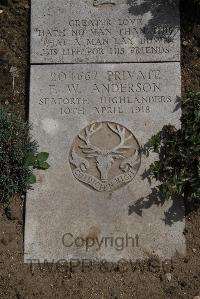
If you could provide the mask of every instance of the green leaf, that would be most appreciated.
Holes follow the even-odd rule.
[[[35,157],[34,153],[30,153],[27,155],[26,162],[25,161],[26,165],[31,166],[33,166],[36,160],[36,155]]]
[[[50,154],[46,152],[42,152],[38,154],[37,155],[36,157],[38,162],[44,162],[48,159],[49,155]]]
[[[29,183],[31,184],[35,184],[36,182],[36,176],[33,174],[31,174],[29,178]]]
[[[38,165],[38,169],[40,169],[45,170],[49,168],[51,166],[46,162],[40,162]]]

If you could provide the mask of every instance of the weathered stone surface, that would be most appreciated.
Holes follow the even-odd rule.
[[[33,190],[28,193],[26,209],[25,244],[25,261],[30,263],[30,259],[53,262],[63,259],[69,260],[73,258],[84,259],[103,259],[116,262],[122,258],[135,260],[157,254],[162,258],[168,258],[175,254],[176,250],[184,254],[185,241],[182,233],[184,229],[184,208],[169,201],[162,206],[155,203],[156,195],[143,175],[150,164],[156,157],[151,154],[148,158],[139,150],[153,134],[157,133],[166,124],[171,124],[179,126],[180,110],[175,109],[181,88],[179,63],[160,63],[140,64],[101,64],[59,65],[31,66],[30,102],[30,120],[33,124],[33,136],[39,142],[42,151],[47,151],[50,155],[49,162],[51,166],[47,171],[37,171],[38,182]]]
[[[31,63],[76,63],[99,62],[113,62],[180,61],[180,25],[178,0],[156,0],[83,0],[56,0],[32,0],[31,35]]]

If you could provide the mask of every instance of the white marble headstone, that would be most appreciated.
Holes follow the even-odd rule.
[[[169,124],[179,126],[181,111],[175,109],[177,99],[181,94],[180,63],[168,63],[95,64],[49,65],[31,65],[30,105],[30,121],[33,125],[33,135],[40,145],[40,150],[49,152],[49,162],[51,166],[47,171],[36,171],[37,177],[37,183],[32,191],[27,193],[25,235],[25,262],[44,261],[55,262],[59,260],[81,259],[104,260],[115,262],[123,258],[134,260],[148,257],[153,254],[157,254],[163,259],[172,257],[177,251],[184,254],[185,250],[185,240],[182,233],[184,229],[184,209],[181,205],[172,209],[173,203],[169,200],[163,205],[157,205],[151,200],[151,195],[154,184],[150,185],[143,175],[145,171],[157,157],[152,154],[146,158],[141,149],[152,135],[157,133],[164,125]],[[170,208],[177,219],[170,219]],[[138,202],[141,209],[139,213],[137,212]]]

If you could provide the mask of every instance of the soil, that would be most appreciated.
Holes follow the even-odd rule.
[[[41,298],[75,298],[135,298],[140,299],[147,298],[162,299],[192,298],[200,294],[200,209],[193,212],[187,211],[185,234],[187,245],[187,253],[184,257],[177,254],[171,261],[161,263],[157,257],[151,257],[146,261],[135,264],[114,265],[110,264],[98,264],[91,267],[70,265],[38,265],[32,266],[23,264],[23,223],[24,197],[15,196],[9,203],[0,205],[0,298],[14,298],[18,299]],[[30,3],[26,0],[0,0],[0,103],[10,111],[18,111],[24,119],[27,119],[28,103],[29,62],[29,19]],[[182,78],[183,94],[189,90],[200,90],[200,35],[199,12],[191,6],[191,0],[182,2],[181,6],[182,14]]]

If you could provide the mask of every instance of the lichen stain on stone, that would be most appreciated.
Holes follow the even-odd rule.
[[[38,174],[37,179],[38,182],[40,183],[44,183],[45,181],[45,174]]]
[[[91,228],[90,226],[89,232],[87,236],[87,238],[95,239],[98,238],[99,233],[100,235],[101,230],[96,226],[92,226]]]

